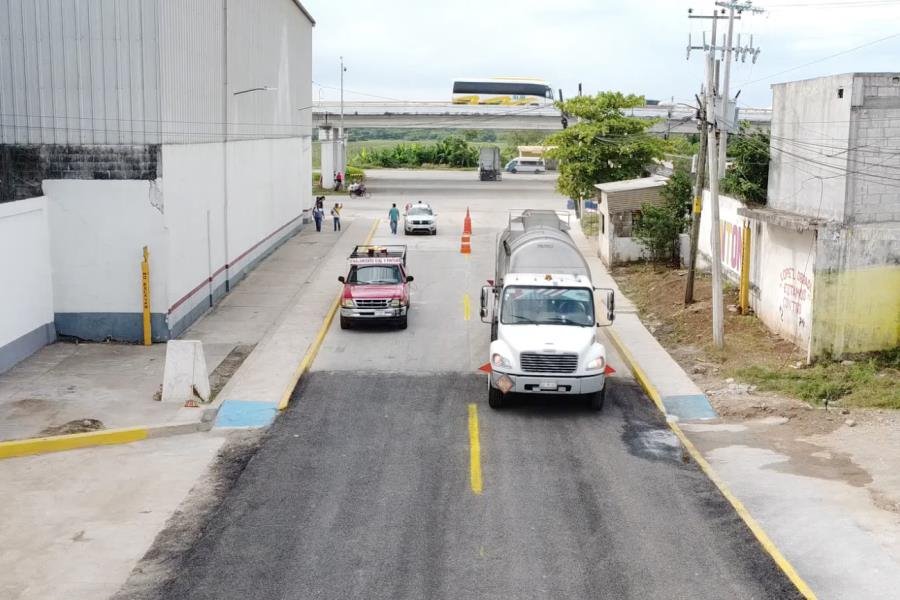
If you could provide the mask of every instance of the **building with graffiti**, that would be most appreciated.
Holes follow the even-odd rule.
[[[729,197],[720,198],[720,234],[723,272],[736,281],[741,270],[742,228],[750,227],[750,305],[765,325],[806,349],[810,357],[889,349],[900,345],[900,169],[895,158],[900,152],[900,73],[859,74],[853,73],[774,85],[768,197],[767,206],[749,206]],[[711,231],[706,209],[701,227],[701,252],[708,260]]]

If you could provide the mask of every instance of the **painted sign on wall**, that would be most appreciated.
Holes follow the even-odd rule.
[[[742,230],[741,226],[726,222],[720,222],[721,261],[723,266],[738,274],[740,273],[742,256]]]
[[[805,327],[805,322],[803,317],[807,312],[812,295],[812,282],[806,274],[792,267],[787,267],[780,272],[781,290],[781,306],[780,311],[782,320],[796,321],[801,328]]]

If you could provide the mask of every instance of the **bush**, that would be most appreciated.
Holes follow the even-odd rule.
[[[661,192],[665,202],[661,205],[645,203],[642,207],[641,218],[633,225],[633,234],[648,250],[652,260],[677,262],[678,254],[678,237],[687,229],[691,204],[692,189],[690,175],[684,171],[676,171],[670,178]]]
[[[587,237],[597,236],[599,232],[599,214],[592,212],[584,212],[581,219],[582,230]]]
[[[473,167],[477,164],[478,156],[478,148],[459,136],[449,136],[433,144],[403,143],[385,149],[361,149],[351,160],[354,165],[390,168],[407,167],[421,167],[426,164],[459,167]]]
[[[770,155],[769,147],[770,141],[769,135],[765,133],[748,133],[743,126],[739,135],[729,136],[728,154],[732,162],[732,166],[726,171],[721,183],[722,192],[736,197],[747,202],[766,204]]]

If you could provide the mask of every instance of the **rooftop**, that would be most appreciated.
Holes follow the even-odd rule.
[[[668,178],[657,176],[642,178],[620,181],[595,184],[595,186],[598,190],[606,192],[615,192],[635,190],[652,188],[664,186]]]

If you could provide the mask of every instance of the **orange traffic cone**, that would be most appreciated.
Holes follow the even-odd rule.
[[[464,225],[463,234],[472,234],[472,224],[469,209],[467,206],[467,211],[464,220]]]
[[[470,234],[464,233],[462,236],[460,251],[463,254],[471,254],[471,238]]]

